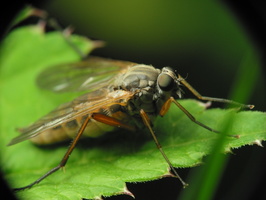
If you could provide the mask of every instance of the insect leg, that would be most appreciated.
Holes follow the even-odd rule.
[[[161,153],[163,157],[173,172],[175,176],[179,179],[182,184],[184,188],[188,186],[189,185],[185,182],[183,180],[176,171],[172,164],[171,163],[169,159],[162,148],[162,147],[157,138],[151,126],[149,117],[148,116],[144,110],[142,108],[140,111],[140,116],[141,116],[143,121],[145,125],[149,130],[152,136],[157,147]]]
[[[77,134],[71,143],[67,151],[59,164],[55,167],[48,171],[48,172],[32,183],[26,186],[18,188],[13,189],[14,191],[18,191],[26,189],[31,187],[37,184],[47,177],[54,173],[55,172],[59,169],[65,166],[68,160],[70,155],[74,149],[77,143],[85,129],[90,120],[91,119],[113,126],[119,127],[133,131],[136,130],[132,126],[124,124],[114,118],[98,113],[93,113],[86,118],[79,130]]]
[[[253,109],[254,107],[254,105],[249,105],[243,104],[230,100],[221,98],[217,98],[211,97],[203,96],[192,87],[182,76],[178,74],[178,78],[180,82],[198,98],[198,99],[203,100],[209,101],[218,102],[224,103],[231,104],[242,107],[242,108],[246,108]]]
[[[77,143],[85,129],[88,123],[92,117],[91,115],[87,117],[80,128],[77,134],[71,143],[67,151],[61,161],[57,166],[50,170],[45,174],[38,179],[32,183],[26,186],[18,188],[13,189],[14,191],[18,191],[30,188],[35,185],[42,181],[44,179],[49,176],[55,172],[59,169],[65,166],[68,160],[70,155],[74,149]]]
[[[135,127],[133,126],[128,125],[123,123],[112,117],[107,116],[103,114],[97,113],[93,113],[92,116],[94,120],[95,118],[95,120],[103,123],[109,125],[114,126],[119,128],[123,128],[131,131],[135,131]]]
[[[164,116],[166,114],[170,107],[171,103],[174,103],[183,113],[187,115],[187,116],[191,121],[208,130],[216,133],[220,133],[220,132],[216,130],[211,128],[204,124],[196,120],[194,116],[179,103],[172,97],[170,97],[164,104],[161,109],[160,114],[159,112],[160,116]],[[239,135],[229,135],[230,137],[239,138]]]

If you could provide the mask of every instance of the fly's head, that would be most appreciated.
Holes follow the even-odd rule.
[[[181,81],[177,74],[172,68],[168,67],[164,67],[161,72],[158,76],[157,81],[157,89],[160,96],[162,95],[165,96],[172,96],[175,98],[181,98],[182,96],[182,89],[180,88],[181,82],[179,81]]]

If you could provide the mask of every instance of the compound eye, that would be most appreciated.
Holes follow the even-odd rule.
[[[158,84],[161,90],[165,91],[169,91],[173,89],[175,85],[175,82],[173,78],[167,74],[162,74],[158,76]]]

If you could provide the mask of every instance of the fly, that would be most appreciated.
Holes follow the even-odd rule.
[[[251,109],[255,106],[242,104],[226,99],[208,97],[200,95],[185,79],[170,67],[165,67],[161,69],[154,68],[153,66],[124,61],[115,60],[96,57],[89,57],[89,59],[76,63],[49,68],[42,72],[37,80],[38,85],[42,88],[56,92],[73,91],[89,91],[88,93],[81,96],[68,103],[63,104],[28,127],[20,129],[21,134],[12,140],[8,145],[13,145],[28,139],[37,144],[51,144],[72,138],[71,144],[59,164],[31,184],[18,188],[14,190],[22,190],[30,188],[66,165],[70,155],[81,137],[96,137],[107,132],[113,131],[116,128],[123,128],[132,131],[146,127],[152,136],[156,145],[175,176],[176,176],[185,188],[187,185],[178,174],[165,153],[156,136],[152,127],[152,122],[158,116],[164,116],[169,109],[171,104],[173,103],[186,114],[191,121],[210,131],[218,133],[219,132],[196,120],[182,105],[175,100],[182,97],[182,89],[179,87],[182,85],[192,92],[198,99],[232,104]]]

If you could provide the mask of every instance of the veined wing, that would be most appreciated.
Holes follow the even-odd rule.
[[[108,88],[101,88],[101,89],[81,96],[77,98],[71,102],[63,104],[56,109],[40,119],[33,124],[28,127],[20,129],[21,135],[13,139],[8,145],[12,145],[34,137],[45,131],[49,129],[54,128],[62,124],[83,116],[85,116],[94,112],[99,112],[100,109],[104,109],[110,106],[115,104],[126,105],[127,101],[135,94],[128,91],[118,90],[110,92]]]
[[[111,84],[117,74],[127,70],[130,66],[136,65],[136,63],[124,61],[115,60],[91,56],[87,59],[79,62],[59,65],[48,68],[43,71],[37,78],[37,84],[40,88],[56,92],[81,91],[87,90],[92,91],[96,90],[107,85]]]

